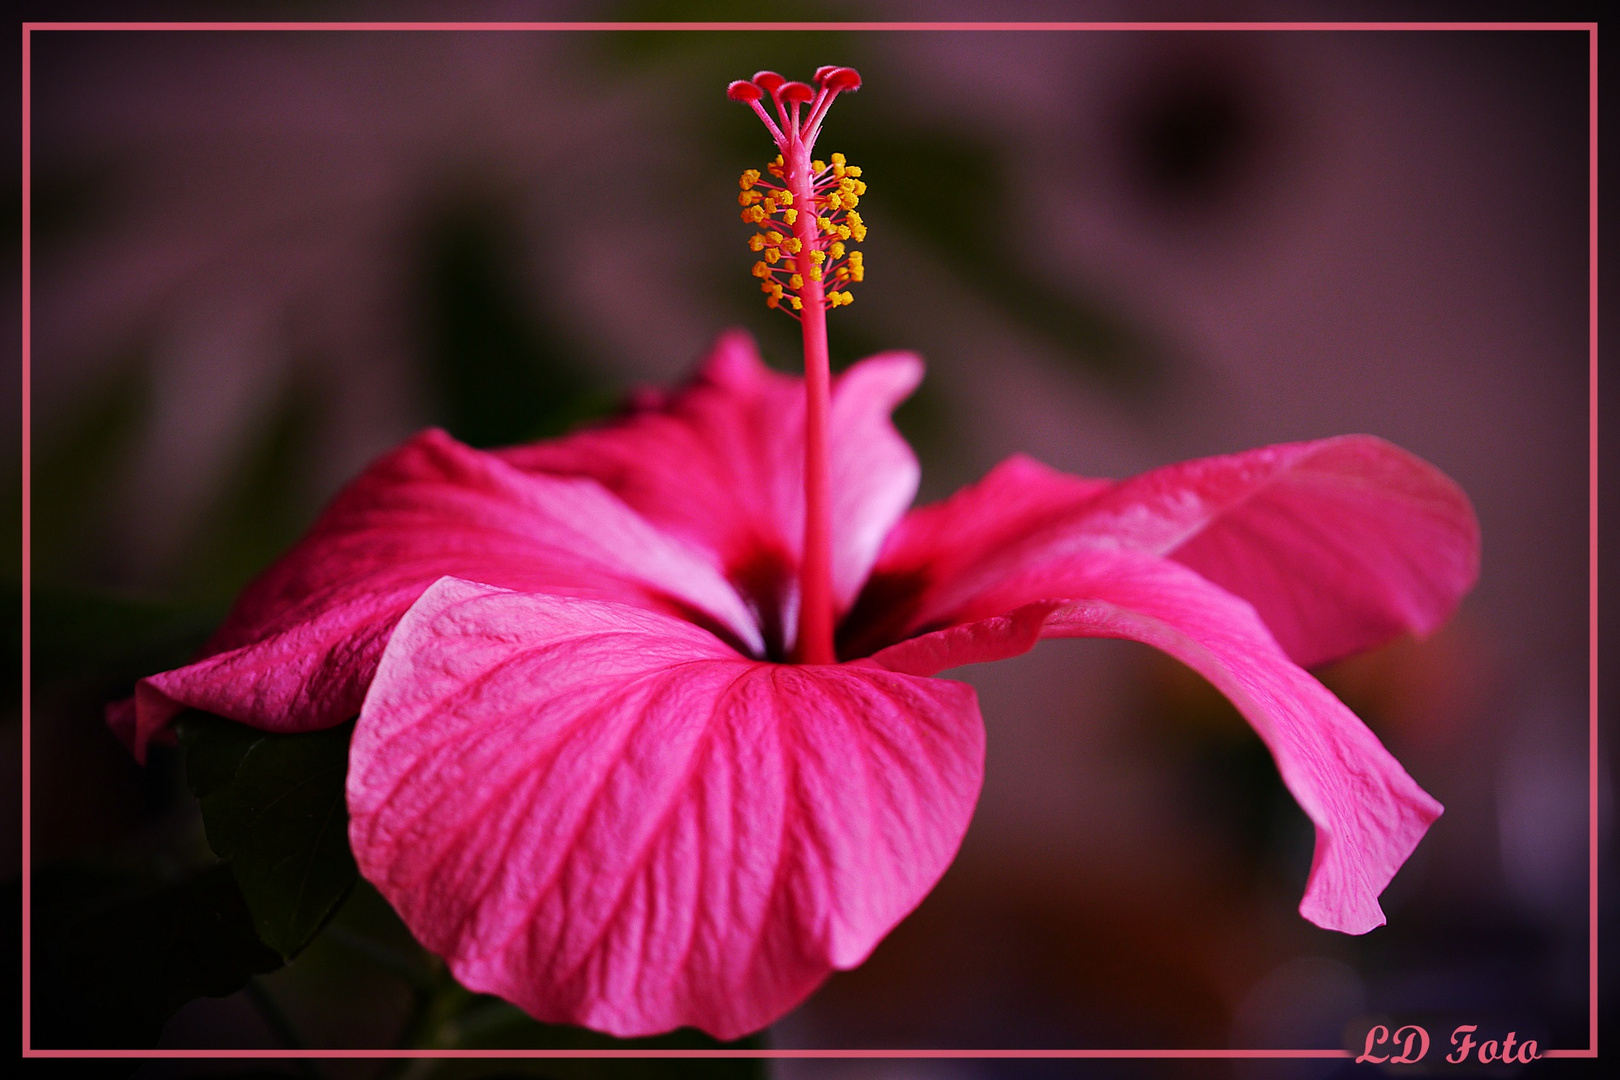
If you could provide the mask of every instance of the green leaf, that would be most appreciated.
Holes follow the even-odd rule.
[[[353,722],[326,730],[296,734],[271,734],[204,713],[190,712],[180,721],[181,740],[186,752],[188,785],[199,799],[210,846],[219,857],[228,861],[260,939],[290,960],[314,937],[347,894],[357,877],[347,838],[348,823],[344,787]]]
[[[253,975],[280,968],[283,958],[259,941],[241,893],[228,868],[218,864],[187,879],[166,885],[123,872],[66,867],[42,867],[33,876],[33,956],[32,1011],[34,1046],[53,1048],[139,1048],[155,1046],[167,1019],[186,1002],[201,996],[226,996],[242,988]]]

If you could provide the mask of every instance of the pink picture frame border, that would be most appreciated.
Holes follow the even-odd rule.
[[[50,1050],[31,1046],[31,49],[34,32],[79,31],[519,32],[644,31],[1331,32],[1518,31],[1582,31],[1588,35],[1588,1045],[1583,1048],[1549,1048],[1543,1058],[1594,1059],[1598,1056],[1598,24],[1594,22],[390,22],[390,21],[162,21],[22,22],[22,256],[21,335],[22,566],[22,1052],[24,1058],[256,1059],[819,1058],[819,1059],[1342,1059],[1351,1057],[1351,1051],[1332,1049],[757,1049],[757,1050],[366,1050],[163,1049]]]

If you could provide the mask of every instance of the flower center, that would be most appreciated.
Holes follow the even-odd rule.
[[[859,89],[861,77],[852,69],[827,65],[815,72],[816,89],[767,71],[729,85],[728,96],[751,107],[768,129],[780,152],[764,171],[749,169],[740,177],[742,219],[761,228],[749,241],[750,249],[764,256],[753,268],[769,307],[786,312],[801,323],[805,358],[805,524],[799,577],[800,605],[794,656],[801,663],[836,663],[833,638],[835,611],[831,581],[831,501],[827,439],[830,381],[825,310],[853,302],[849,291],[837,287],[864,279],[862,254],[847,247],[864,239],[867,230],[855,208],[865,189],[859,170],[838,153],[827,164],[811,156],[830,103],[840,93]],[[762,104],[768,96],[774,108],[774,119]]]

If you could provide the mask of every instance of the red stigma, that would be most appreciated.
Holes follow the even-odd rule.
[[[813,88],[809,83],[788,80],[774,71],[760,70],[750,79],[728,83],[727,94],[731,99],[748,105],[754,110],[784,155],[796,143],[813,148],[831,102],[841,92],[858,89],[862,82],[855,69],[834,65],[825,65],[816,69]],[[745,201],[743,211],[745,218],[752,220],[755,209]],[[771,98],[774,110],[761,105],[764,97]],[[806,211],[815,217],[817,211],[813,207]],[[860,192],[851,192],[850,198],[858,198]],[[835,210],[838,199],[831,206]]]
[[[819,68],[816,78],[826,89],[837,92],[851,92],[859,89],[862,83],[861,77],[855,69],[846,67]]]

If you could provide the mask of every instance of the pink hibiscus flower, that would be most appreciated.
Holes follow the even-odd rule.
[[[111,720],[139,754],[187,706],[272,731],[308,731],[357,717],[347,785],[351,843],[360,869],[466,986],[511,1000],[535,1016],[631,1037],[691,1024],[728,1040],[772,1023],[835,969],[856,966],[938,881],[963,840],[982,782],[985,733],[973,690],[936,672],[1022,653],[1046,636],[1120,637],[1145,642],[1183,660],[1224,692],[1256,728],[1318,836],[1301,914],[1322,927],[1362,934],[1385,921],[1376,899],[1441,810],[1357,718],[1302,668],[1440,625],[1478,575],[1478,528],[1465,495],[1436,468],[1374,437],[1348,436],[1184,463],[1121,482],[1072,477],[1017,456],[946,501],[909,512],[919,468],[888,416],[922,376],[915,356],[884,353],[827,378],[823,313],[849,297],[820,283],[860,280],[840,235],[854,213],[852,167],[809,162],[813,126],[855,73],[823,68],[820,91],[765,75],[733,88],[734,98],[776,102],[784,157],[771,168],[791,197],[742,200],[778,257],[765,264],[767,302],[794,312],[806,326],[808,383],[766,370],[743,333],[724,335],[694,381],[672,394],[648,394],[622,419],[557,440],[484,453],[430,430],[381,458],[337,497],[305,539],[246,590],[200,661],[144,680]]]

